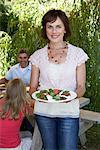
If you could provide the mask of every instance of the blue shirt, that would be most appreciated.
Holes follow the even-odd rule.
[[[21,67],[19,63],[15,65],[10,68],[5,77],[7,80],[11,80],[15,78],[19,78],[23,80],[27,87],[28,85],[29,87],[30,82],[31,68],[31,63],[29,63],[29,65],[27,67],[26,66],[22,72]]]

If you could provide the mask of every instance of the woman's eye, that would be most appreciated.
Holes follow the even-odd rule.
[[[50,25],[46,27],[49,29],[55,29],[53,28],[58,29],[62,28],[60,27],[62,26],[58,25],[55,27],[54,27]]]
[[[57,25],[56,28],[61,28],[61,26],[59,25]]]
[[[52,27],[53,26],[48,26],[48,29],[51,29]]]

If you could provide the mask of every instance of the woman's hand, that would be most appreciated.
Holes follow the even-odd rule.
[[[85,92],[85,86],[83,87],[80,85],[76,90],[77,96],[78,98],[83,96]]]
[[[31,87],[30,86],[29,91],[30,96],[32,96],[32,92],[33,94],[37,89],[33,87]]]

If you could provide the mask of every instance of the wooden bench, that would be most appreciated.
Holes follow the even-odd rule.
[[[80,116],[81,120],[80,123],[79,138],[82,145],[85,145],[86,141],[87,141],[86,136],[86,134],[85,134],[87,130],[91,128],[93,125],[93,124],[97,122],[98,123],[100,123],[100,113],[92,111],[81,109],[80,110]]]
[[[81,119],[83,119],[87,121],[91,121],[95,122],[100,123],[100,113],[88,110],[80,109],[80,115]]]
[[[79,139],[82,146],[84,146],[87,140],[86,137],[86,131],[89,129],[93,126],[93,122],[89,121],[88,122],[82,121],[80,121],[79,135]]]

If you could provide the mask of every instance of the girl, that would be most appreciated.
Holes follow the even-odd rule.
[[[20,134],[20,127],[22,122],[25,115],[28,115],[33,113],[33,108],[34,104],[32,100],[30,99],[29,98],[27,94],[25,85],[21,79],[17,79],[17,78],[10,81],[9,82],[7,86],[5,98],[2,98],[0,101],[0,150],[2,149],[3,150],[7,149],[12,150],[22,150],[22,149],[22,147],[22,146],[24,143],[24,141],[26,145],[27,143],[26,139],[21,141]],[[28,145],[29,143],[28,147],[24,145],[25,146],[25,149],[23,149],[24,150],[29,150],[31,145],[31,140],[30,138]]]

